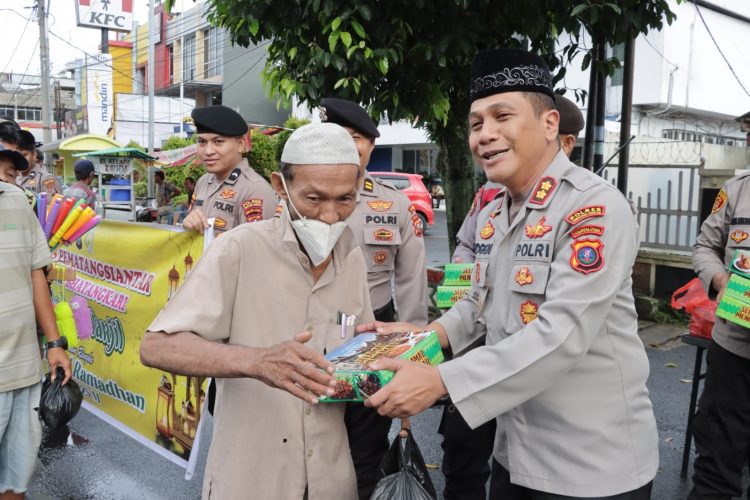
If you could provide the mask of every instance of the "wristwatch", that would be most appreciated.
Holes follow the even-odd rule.
[[[53,341],[48,342],[47,345],[47,350],[49,350],[53,348],[62,348],[65,350],[69,349],[68,348],[68,343],[66,337],[61,337]]]

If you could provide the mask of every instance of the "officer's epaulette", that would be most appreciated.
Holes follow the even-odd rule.
[[[225,181],[226,183],[230,184],[234,184],[240,176],[242,172],[240,167],[238,167],[232,170],[232,171]]]
[[[366,192],[373,192],[374,186],[373,180],[372,179],[368,177],[369,178],[365,178],[364,183],[363,190]]]
[[[32,173],[31,171],[27,177],[28,179],[32,179],[36,176],[36,172],[32,171]]]

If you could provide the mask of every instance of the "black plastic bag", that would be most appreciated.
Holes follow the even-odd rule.
[[[43,383],[40,403],[38,411],[40,420],[42,420],[51,428],[57,428],[63,426],[73,418],[79,410],[83,399],[82,391],[76,382],[71,378],[65,386],[61,386],[65,376],[64,370],[58,366],[55,380],[51,382],[51,375],[47,374]]]
[[[380,464],[380,471],[382,479],[378,482],[370,500],[435,500],[437,496],[422,455],[409,429],[407,431],[407,438],[402,438],[397,435]]]

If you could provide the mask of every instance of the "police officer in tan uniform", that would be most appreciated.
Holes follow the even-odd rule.
[[[477,428],[472,430],[451,402],[445,404],[439,431],[443,436],[442,448],[444,452],[442,466],[445,482],[444,496],[446,500],[468,500],[483,497],[486,490],[486,482],[490,475],[489,459],[491,455],[496,427],[495,420],[491,420]],[[473,263],[475,259],[475,251],[486,252],[488,245],[481,241],[477,244],[475,238],[478,217],[481,210],[495,199],[504,195],[504,188],[499,184],[488,182],[477,191],[471,207],[457,235],[457,244],[452,257],[453,262]],[[558,136],[562,150],[569,158],[575,146],[578,134],[584,127],[583,115],[575,103],[560,95],[555,95],[555,106],[560,115]]]
[[[457,234],[457,244],[452,257],[452,261],[458,263],[467,263],[474,262],[474,250],[475,242],[474,238],[479,212],[490,202],[501,195],[504,190],[500,184],[488,182],[478,190],[471,207]],[[558,136],[561,148],[569,158],[575,147],[578,135],[584,126],[584,118],[579,108],[575,103],[563,96],[556,94],[555,99],[556,108],[560,114],[559,132]]]
[[[395,321],[396,309],[400,320],[422,324],[427,322],[427,287],[422,223],[413,210],[410,200],[401,192],[370,177],[366,171],[376,138],[380,135],[374,122],[362,107],[351,101],[333,98],[323,98],[320,104],[320,121],[335,123],[344,127],[354,138],[360,157],[360,183],[356,209],[347,221],[364,253],[368,272],[368,283],[375,318],[380,321]],[[360,404],[347,404],[346,420],[352,456],[357,474],[360,499],[369,499],[378,480],[378,466],[388,447],[388,433],[391,426],[391,418],[379,416],[376,411],[364,407]],[[390,288],[392,279],[395,285],[396,308]]]
[[[36,195],[46,191],[50,195],[58,194],[63,192],[62,187],[56,176],[45,170],[43,166],[39,165],[35,162],[36,157],[35,146],[35,139],[32,133],[25,130],[19,129],[18,132],[20,139],[17,150],[26,158],[31,168],[19,175],[17,179],[17,185],[22,188],[28,190]]]
[[[383,414],[400,417],[416,414],[447,394],[472,429],[496,417],[498,421],[490,486],[490,499],[523,498],[546,500],[565,498],[615,498],[619,500],[644,500],[650,498],[652,482],[658,468],[658,435],[646,384],[650,366],[638,332],[631,277],[638,246],[638,230],[634,212],[624,196],[603,179],[571,163],[558,145],[558,120],[549,71],[540,56],[514,48],[481,51],[474,60],[470,89],[469,142],[472,153],[491,181],[505,185],[507,194],[481,211],[475,238],[489,246],[486,253],[477,253],[471,291],[448,312],[426,328],[437,331],[443,345],[460,354],[485,332],[474,327],[478,320],[486,324],[486,344],[435,367],[394,359],[380,360],[373,368],[397,371],[393,379],[366,402]],[[410,324],[382,325],[383,330],[413,328]]]
[[[217,235],[221,234],[245,222],[254,222],[273,217],[278,200],[269,183],[253,170],[242,156],[245,145],[244,136],[248,130],[247,124],[239,114],[228,107],[218,105],[194,109],[191,114],[196,128],[197,138],[197,155],[208,172],[199,178],[195,187],[190,211],[183,222],[183,227],[202,233],[208,225],[207,218],[215,218],[214,229]]]
[[[750,457],[750,329],[717,317],[712,333],[712,341],[707,354],[708,365],[703,393],[693,425],[697,456],[694,464],[693,489],[688,498],[692,500],[738,497],[742,495],[742,469]],[[693,260],[694,268],[711,298],[721,297],[729,279],[727,271],[736,250],[750,251],[750,170],[728,180],[716,197],[711,213],[704,221],[694,247]]]

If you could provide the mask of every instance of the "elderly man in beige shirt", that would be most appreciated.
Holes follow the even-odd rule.
[[[343,329],[335,324],[338,311],[357,317],[355,324],[373,321],[364,257],[345,221],[356,205],[359,157],[353,140],[342,127],[327,122],[300,127],[291,135],[283,150],[281,173],[273,173],[273,186],[288,206],[273,219],[236,227],[214,242],[181,288],[150,326],[140,349],[144,364],[177,373],[216,377],[218,390],[213,437],[203,485],[203,498],[322,499],[354,499],[358,494],[344,423],[344,404],[318,404],[318,395],[333,394],[332,366],[322,356],[354,336],[355,325]]]

